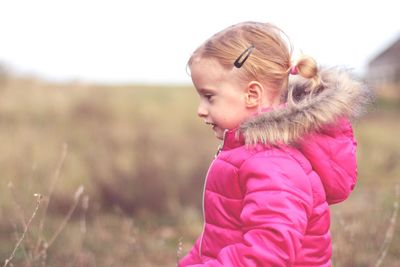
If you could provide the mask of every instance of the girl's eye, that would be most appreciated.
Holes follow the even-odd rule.
[[[206,94],[206,95],[203,96],[208,100],[212,100],[210,99],[214,96],[210,94]]]

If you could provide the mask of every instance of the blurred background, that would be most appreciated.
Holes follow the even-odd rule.
[[[358,143],[359,181],[355,191],[346,202],[332,207],[333,266],[400,266],[400,224],[398,216],[400,193],[400,144],[398,140],[400,108],[400,23],[394,1],[373,1],[356,3],[349,1],[210,1],[119,1],[6,1],[0,0],[0,258],[2,262],[11,257],[12,266],[175,266],[178,258],[187,252],[202,229],[201,201],[204,177],[219,143],[212,132],[196,117],[197,97],[186,71],[186,62],[193,50],[214,33],[234,23],[249,20],[271,22],[282,28],[290,37],[295,49],[293,60],[301,53],[311,55],[322,65],[346,67],[371,86],[378,96],[368,115],[354,123]]]

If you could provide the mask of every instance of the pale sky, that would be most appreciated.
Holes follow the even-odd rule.
[[[66,81],[73,80],[114,83],[190,83],[190,79],[185,71],[186,63],[193,50],[214,33],[238,22],[250,20],[274,23],[288,34],[296,50],[314,57],[320,64],[349,67],[362,74],[369,60],[400,36],[400,19],[397,1],[382,0],[378,1],[357,1],[343,0],[329,1],[305,0],[299,1],[277,0],[273,1],[261,0],[180,0],[107,1],[97,0],[0,0],[0,62],[9,66],[16,71],[34,75],[50,80]]]

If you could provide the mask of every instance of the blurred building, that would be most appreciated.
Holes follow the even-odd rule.
[[[367,77],[367,81],[380,91],[389,90],[396,90],[400,95],[400,36],[396,41],[380,53],[374,58],[369,62],[368,66]]]

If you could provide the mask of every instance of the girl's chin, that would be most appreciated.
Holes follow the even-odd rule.
[[[218,138],[216,139],[223,140],[223,136],[219,134],[216,133],[215,136]]]
[[[221,129],[217,127],[214,127],[213,130],[215,134],[215,135],[218,139],[223,140],[224,136],[224,131]]]

